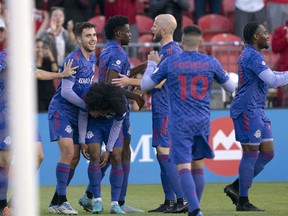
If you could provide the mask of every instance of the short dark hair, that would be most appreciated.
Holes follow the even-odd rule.
[[[76,37],[82,36],[81,35],[83,31],[83,29],[90,28],[88,29],[93,28],[95,28],[95,25],[88,22],[80,22],[76,24],[74,32]]]
[[[106,24],[105,25],[105,29],[104,27],[105,33],[105,38],[109,40],[114,38],[114,33],[121,27],[126,26],[124,25],[129,24],[129,20],[128,17],[124,16],[114,16],[110,18],[109,18]]]
[[[246,24],[243,31],[244,43],[247,44],[253,44],[253,37],[255,33],[260,25],[260,23],[253,21],[254,22],[250,22]]]
[[[193,24],[193,25],[186,26],[183,30],[183,34],[185,35],[189,35],[202,36],[202,31],[200,27],[196,25]]]
[[[108,110],[116,113],[122,115],[125,113],[126,109],[126,101],[125,97],[121,88],[112,84],[104,83],[95,83],[90,87],[89,91],[86,95],[84,101],[85,99],[86,106],[88,111],[103,111]]]

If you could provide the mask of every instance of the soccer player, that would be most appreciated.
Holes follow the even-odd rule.
[[[66,192],[66,188],[73,175],[75,167],[76,167],[80,157],[80,145],[76,145],[79,143],[78,124],[78,119],[79,111],[87,109],[83,100],[83,96],[88,90],[92,83],[96,62],[96,56],[90,52],[95,51],[97,39],[94,25],[86,22],[76,24],[75,33],[79,47],[68,55],[65,61],[66,63],[70,59],[74,59],[73,65],[78,65],[75,75],[70,77],[61,79],[61,82],[54,96],[51,101],[48,112],[50,135],[51,141],[57,141],[60,149],[60,157],[56,169],[57,184],[56,188],[56,192],[48,208],[49,212],[53,213],[70,214],[74,215],[78,214],[67,201]],[[74,162],[72,165],[72,158]]]
[[[189,216],[202,216],[199,205],[199,200],[195,186],[195,183],[191,174],[191,165],[192,161],[201,160],[204,158],[212,158],[214,155],[208,144],[208,138],[210,131],[210,97],[214,78],[226,91],[233,92],[235,88],[234,84],[227,75],[218,61],[214,58],[198,52],[198,47],[202,40],[202,33],[200,28],[195,25],[191,25],[184,28],[183,32],[182,43],[184,51],[180,54],[169,57],[157,66],[159,58],[157,51],[152,51],[148,56],[148,65],[142,79],[141,90],[149,90],[165,79],[169,90],[167,94],[170,101],[174,102],[170,103],[169,112],[169,131],[171,138],[171,158],[177,166],[180,184],[184,194],[189,204]]]
[[[86,125],[88,120],[87,130],[80,130],[80,141],[82,149],[81,150],[84,157],[90,160],[88,168],[89,185],[88,190],[92,193],[94,198],[90,206],[93,205],[92,212],[94,214],[101,213],[103,210],[101,195],[101,184],[102,177],[101,168],[106,166],[108,159],[109,159],[114,171],[110,173],[111,191],[111,206],[110,213],[117,214],[126,214],[119,206],[118,202],[122,184],[123,176],[121,157],[123,145],[123,135],[120,133],[127,110],[126,99],[121,88],[111,84],[101,83],[92,85],[88,93],[86,94],[85,99],[86,106],[89,113],[89,120],[86,116],[81,124]],[[101,149],[103,141],[106,145],[106,150],[101,156]],[[88,148],[84,145],[87,144]]]
[[[237,93],[231,105],[230,115],[233,120],[235,131],[236,140],[240,142],[243,150],[243,154],[239,166],[239,178],[235,180],[232,184],[226,186],[224,191],[231,199],[236,206],[236,211],[262,211],[263,209],[258,208],[249,202],[248,195],[249,188],[251,187],[254,177],[258,175],[264,168],[266,164],[272,160],[274,156],[273,140],[270,120],[266,117],[264,109],[265,108],[267,92],[269,86],[274,88],[288,83],[288,73],[279,73],[270,69],[266,63],[263,56],[260,51],[269,47],[269,35],[264,26],[256,22],[250,22],[245,27],[243,31],[245,46],[238,60],[239,69],[238,70],[239,80]]]
[[[177,169],[174,163],[171,163],[169,159],[170,141],[168,131],[168,119],[169,101],[167,97],[168,86],[163,82],[152,90],[152,96],[153,140],[153,147],[156,148],[157,158],[162,173],[160,173],[163,190],[165,194],[165,202],[155,209],[148,211],[152,212],[181,213],[179,212],[187,211],[188,205],[184,199],[184,197],[180,187],[177,175]],[[182,52],[181,48],[179,47],[177,43],[173,41],[173,34],[177,25],[175,18],[169,14],[161,14],[155,18],[153,25],[151,29],[153,34],[153,42],[160,42],[161,46],[160,55],[162,55],[162,61],[168,57]],[[137,79],[129,78],[126,76],[121,75],[121,77],[113,79],[113,83],[122,86],[132,85],[137,86],[141,86],[141,80]],[[175,196],[176,195],[177,201],[175,204]],[[158,64],[161,65],[160,59]]]
[[[10,165],[10,152],[11,138],[9,135],[7,124],[8,119],[7,110],[6,80],[7,72],[7,53],[6,49],[0,50],[0,81],[1,90],[0,99],[0,123],[1,127],[0,132],[0,192],[1,190],[0,197],[0,215],[10,215],[10,210],[8,207],[7,199],[8,179],[8,172]],[[71,68],[73,60],[68,62],[66,66],[65,64],[64,71],[61,73],[53,73],[45,71],[36,69],[35,73],[37,78],[43,80],[47,80],[70,76],[75,73],[74,71],[77,67]],[[39,133],[37,133],[36,143],[37,149],[37,167],[39,167],[42,162],[44,158],[42,147],[42,142]]]
[[[119,74],[129,75],[130,71],[130,63],[127,54],[122,46],[130,44],[131,36],[129,22],[128,18],[123,16],[114,16],[108,20],[105,26],[105,36],[108,41],[100,54],[99,63],[99,82],[104,82],[111,83],[112,78],[119,77]],[[130,145],[131,136],[130,131],[130,121],[129,116],[130,116],[128,100],[127,101],[127,107],[128,111],[123,122],[123,130],[124,144],[123,149],[117,149],[122,152],[122,162],[121,166],[111,166],[110,181],[111,185],[122,183],[121,193],[112,197],[120,196],[116,199],[111,201],[119,201],[119,204],[124,212],[136,212],[140,213],[145,212],[125,204],[125,198],[128,185],[128,179],[130,171],[130,162],[131,158]],[[79,204],[83,206],[84,209],[92,209],[92,205],[87,205],[87,203],[91,203],[92,195],[88,185],[87,190],[83,197],[79,200]],[[125,89],[120,89],[127,98],[136,100],[140,108],[144,105],[144,101],[140,95],[130,92]]]

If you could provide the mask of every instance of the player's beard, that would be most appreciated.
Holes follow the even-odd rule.
[[[159,33],[155,33],[153,37],[153,42],[157,42],[156,43],[161,41],[162,39],[162,35]]]

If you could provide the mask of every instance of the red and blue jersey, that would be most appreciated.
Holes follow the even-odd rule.
[[[219,84],[224,84],[229,78],[229,77],[220,64],[215,58],[204,54],[201,54],[197,51],[184,51],[178,55],[174,55],[166,59],[160,64],[159,68],[154,71],[151,78],[155,83],[159,83],[162,79],[167,79],[166,83],[169,89],[168,94],[169,100],[171,101],[170,105],[169,120],[169,129],[171,133],[183,134],[188,133],[192,136],[201,135],[209,135],[210,131],[210,98],[214,78]]]
[[[109,40],[106,44],[101,52],[99,59],[99,82],[105,82],[106,80],[107,71],[110,69],[115,71],[121,74],[129,76],[130,74],[130,62],[127,54],[123,47],[114,40]]]
[[[76,74],[67,78],[62,79],[67,79],[73,82],[74,84],[72,89],[79,97],[83,99],[84,95],[88,92],[93,80],[96,62],[96,58],[94,54],[90,54],[89,61],[84,57],[80,49],[80,47],[69,54],[66,58],[63,64],[68,62],[69,59],[74,59],[72,67],[79,66],[76,70]],[[61,96],[61,81],[55,94],[50,103],[48,112],[49,116],[53,115],[56,110],[66,113],[69,118],[73,122],[77,125],[78,116],[79,112],[79,107],[71,103]],[[60,71],[64,71],[63,65],[60,69]]]
[[[160,88],[154,88],[152,91],[152,117],[155,118],[159,118],[167,116],[167,115],[169,111],[169,103],[167,95],[168,89],[167,90],[167,85],[166,83]],[[175,55],[181,53],[182,51],[178,44],[176,42],[172,41],[162,47],[160,51],[159,50],[159,55],[163,55],[161,62],[159,63],[157,67],[159,67],[166,58],[172,55]]]
[[[232,118],[236,118],[242,113],[247,110],[252,112],[251,116],[257,117],[258,109],[264,109],[266,102],[266,98],[268,91],[268,85],[261,79],[258,76],[260,73],[269,68],[266,63],[262,54],[253,47],[254,46],[247,45],[243,50],[238,60],[238,73],[239,79],[237,92],[235,97],[231,105],[230,114]]]

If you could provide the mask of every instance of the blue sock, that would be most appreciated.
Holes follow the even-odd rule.
[[[123,171],[123,167],[121,166],[114,166],[112,165],[110,173],[110,177],[111,191],[111,201],[119,201],[120,193],[121,193],[121,189],[123,181],[123,175],[124,177]]]
[[[124,175],[123,180],[119,201],[125,201],[125,197],[127,192],[128,184],[128,180],[130,172],[130,162],[126,162],[122,163]]]
[[[174,192],[171,185],[168,175],[166,174],[166,170],[164,166],[164,164],[168,162],[169,156],[170,155],[161,154],[157,154],[157,159],[159,163],[161,172],[160,174],[161,180],[162,185],[165,196],[165,200],[175,200],[175,197]]]
[[[248,152],[243,152],[243,154],[242,158],[240,162],[239,169],[239,196],[244,197],[248,197],[248,191],[251,186],[253,180],[254,172],[254,166],[256,161],[258,157],[258,151],[250,151]]]
[[[58,194],[58,196],[66,195],[66,190],[68,179],[70,169],[70,165],[65,164],[61,163],[57,163],[56,169],[56,173],[57,183],[56,190]]]
[[[110,162],[107,162],[105,166],[101,168],[102,178],[103,179],[105,175],[106,171],[109,167],[111,165]]]
[[[7,200],[8,183],[8,169],[9,171],[8,167],[6,167],[0,166],[0,189],[1,187],[0,192],[0,200]]]
[[[204,170],[202,169],[192,169],[191,171],[194,182],[195,182],[196,190],[198,201],[200,203],[204,189],[205,182],[204,175]]]
[[[260,152],[257,160],[254,166],[254,177],[256,177],[264,168],[266,164],[270,162],[273,158],[274,156],[274,152]]]
[[[68,175],[67,187],[69,185],[74,175],[75,171],[75,169],[71,169],[70,167],[69,176]]]
[[[95,199],[101,197],[100,185],[102,177],[101,169],[99,164],[93,164],[89,163],[88,169],[89,187],[89,192],[92,192]]]
[[[187,169],[182,169],[178,171],[179,176],[179,180],[182,190],[187,201],[189,205],[189,212],[191,212],[196,209],[199,209],[199,204],[196,192],[196,189],[194,181],[191,174],[191,170]]]
[[[166,162],[164,166],[166,169],[166,172],[171,183],[172,188],[175,194],[177,199],[182,198],[184,198],[184,196],[182,192],[178,177],[178,172],[176,164],[168,160],[168,161],[167,165]],[[166,165],[167,167],[165,167]]]

